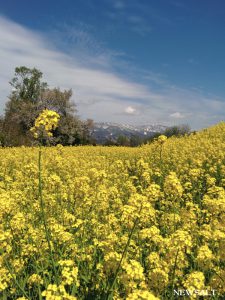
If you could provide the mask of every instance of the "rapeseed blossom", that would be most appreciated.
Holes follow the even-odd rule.
[[[172,289],[199,290],[216,290],[215,300],[223,299],[225,292],[224,280],[225,240],[225,142],[225,124],[221,123],[204,131],[180,138],[161,138],[148,145],[137,148],[88,146],[82,147],[42,147],[42,195],[44,202],[46,224],[43,223],[38,188],[38,179],[39,171],[36,160],[39,148],[0,148],[0,208],[0,295],[6,299],[41,299],[46,300],[104,299],[111,293],[112,299],[142,299],[163,300],[172,299]],[[33,131],[39,138],[44,132],[49,135],[56,127],[59,119],[55,112],[45,111],[35,123]]]
[[[37,138],[44,135],[45,134],[49,137],[53,136],[52,135],[52,130],[56,129],[57,126],[60,118],[59,114],[54,111],[46,109],[42,111],[36,119],[35,121],[34,128],[33,126],[30,130],[33,134],[35,138]]]

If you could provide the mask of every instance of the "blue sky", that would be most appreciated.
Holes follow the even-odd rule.
[[[158,123],[169,125],[188,123],[193,129],[202,128],[216,123],[224,119],[225,107],[225,2],[221,0],[186,0],[90,0],[26,1],[0,0],[0,7],[0,88],[1,113],[10,91],[9,80],[13,77],[15,67],[22,65],[39,68],[44,74],[44,78],[52,87],[73,88],[73,98],[82,119],[91,118],[97,121],[109,121],[135,124]]]

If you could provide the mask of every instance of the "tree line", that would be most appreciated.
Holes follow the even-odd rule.
[[[85,145],[89,144],[96,145],[96,142],[92,135],[94,124],[93,120],[89,119],[85,120],[81,120],[77,114],[76,106],[72,100],[72,90],[62,90],[59,88],[49,88],[48,84],[41,79],[43,75],[41,71],[35,68],[29,68],[23,66],[15,68],[15,75],[10,82],[12,89],[10,94],[6,103],[4,115],[0,117],[0,146],[30,146],[35,145],[35,140],[30,131],[34,124],[35,118],[45,109],[53,110],[60,115],[60,120],[58,126],[53,132],[53,136],[44,141],[44,145],[54,145],[58,144],[65,145]],[[128,146],[135,147],[150,142],[163,133],[155,133],[149,138],[142,138],[138,136],[133,136],[129,137],[121,135],[116,140],[106,140],[105,145],[124,146]],[[163,134],[169,137],[174,135],[179,136],[190,133],[190,129],[188,125],[168,127]]]

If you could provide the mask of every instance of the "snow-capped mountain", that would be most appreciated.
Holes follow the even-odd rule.
[[[163,125],[158,124],[154,124],[138,125],[123,124],[108,122],[96,122],[92,131],[92,135],[94,139],[95,139],[97,143],[103,143],[108,140],[116,141],[119,136],[125,136],[129,138],[133,136],[138,136],[142,138],[149,137],[151,137],[154,133],[158,132],[162,133],[167,127]]]

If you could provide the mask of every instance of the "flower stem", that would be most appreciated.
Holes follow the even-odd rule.
[[[171,296],[171,299],[174,299],[174,291],[173,293],[174,287],[175,274],[176,270],[177,262],[179,250],[179,249],[178,247],[176,254],[175,260],[173,268],[172,279]]]
[[[16,277],[12,271],[10,266],[9,265],[7,261],[5,261],[5,263],[9,272],[13,279],[15,283],[21,291],[26,298],[30,300],[31,300],[31,299],[24,289],[17,280]]]
[[[41,214],[45,232],[45,234],[48,246],[50,259],[52,264],[53,270],[53,271],[57,282],[58,280],[57,275],[54,258],[53,259],[53,254],[51,246],[51,236],[47,223],[45,211],[45,204],[43,200],[42,185],[42,175],[41,160],[42,150],[41,152],[41,147],[39,147],[38,163],[39,177],[39,194],[40,202]]]
[[[110,300],[112,295],[113,295],[114,287],[116,280],[122,264],[122,262],[124,258],[130,243],[132,236],[137,225],[140,217],[140,213],[142,208],[142,205],[139,211],[138,215],[135,220],[133,226],[131,230],[125,247],[120,260],[117,267],[113,281],[106,295],[106,300]]]

